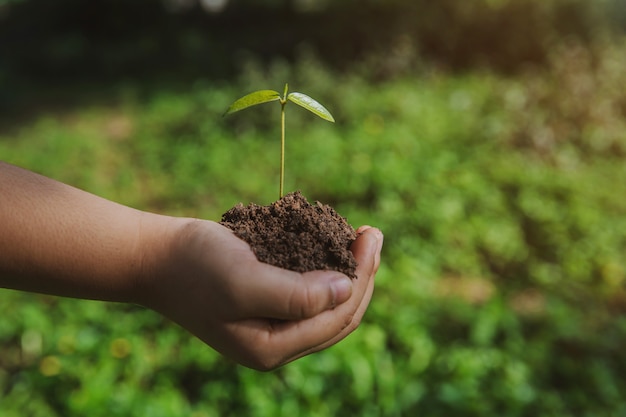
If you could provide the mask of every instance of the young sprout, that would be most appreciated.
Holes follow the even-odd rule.
[[[235,101],[227,110],[224,115],[227,115],[255,105],[273,101],[279,101],[281,108],[281,141],[279,198],[282,198],[284,185],[285,123],[285,105],[290,101],[308,110],[327,121],[334,122],[334,118],[327,109],[314,99],[304,94],[297,92],[288,93],[288,84],[285,84],[283,96],[281,97],[279,92],[271,90],[260,90],[249,94]]]

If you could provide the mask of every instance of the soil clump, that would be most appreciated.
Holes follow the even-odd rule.
[[[241,202],[222,215],[221,224],[229,228],[240,238],[248,243],[259,261],[283,268],[299,272],[305,272],[315,270],[336,270],[356,279],[356,261],[349,249],[351,244],[356,238],[356,233],[352,226],[330,206],[319,202],[311,205],[299,190],[288,194],[268,206],[260,206],[254,203],[244,206]]]

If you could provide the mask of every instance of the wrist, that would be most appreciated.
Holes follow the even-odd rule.
[[[167,296],[171,286],[170,282],[177,269],[176,264],[179,256],[186,231],[196,220],[192,219],[173,217],[144,213],[142,217],[138,236],[137,249],[138,270],[130,294],[131,302],[155,309],[160,309],[159,306]]]

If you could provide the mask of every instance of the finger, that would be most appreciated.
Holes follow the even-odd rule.
[[[330,339],[303,352],[298,357],[301,357],[327,348],[337,343],[342,340],[354,331],[359,326],[364,315],[371,300],[373,293],[375,281],[373,274],[368,281],[367,289],[356,311],[344,329]]]
[[[360,273],[366,273],[370,272],[374,274],[377,272],[380,264],[380,255],[384,241],[384,237],[382,233],[379,229],[366,225],[358,228],[357,233],[359,237],[353,243],[350,248],[357,261],[357,268],[356,273],[358,277]],[[368,261],[373,263],[370,265],[365,265]],[[367,240],[359,238],[363,235]]]
[[[262,318],[271,318],[285,320],[300,320],[314,316],[323,311],[336,307],[350,298],[353,290],[353,284],[351,279],[345,275],[335,271],[313,271],[305,273],[299,273],[275,267],[265,264],[260,265],[254,264],[255,276],[251,277],[250,282],[237,293],[238,304],[245,317]]]
[[[247,302],[249,314],[265,311],[266,315],[254,317],[269,317],[288,320],[297,320],[312,317],[327,309],[331,309],[347,300],[352,293],[353,282],[349,281],[345,275],[341,274],[330,275],[330,272],[315,271],[303,274],[295,274],[290,271],[269,267],[265,278],[259,277],[253,281],[261,286],[247,286],[253,294],[241,294],[252,298],[256,302]],[[376,274],[380,261],[380,253],[384,239],[382,233],[378,229],[365,225],[357,229],[358,238],[352,244],[351,248],[358,265],[356,271],[357,276],[367,271]],[[258,292],[259,296],[253,297]],[[261,297],[262,292],[265,296]]]
[[[329,346],[343,339],[357,327],[364,314],[372,296],[374,285],[374,276],[378,268],[382,243],[382,234],[376,229],[371,228],[371,231],[365,231],[355,242],[352,248],[359,263],[357,270],[358,279],[354,281],[353,293],[351,299],[332,310],[325,311],[307,320],[282,322],[264,326],[257,321],[253,326],[255,330],[252,336],[255,340],[253,345],[256,350],[248,352],[252,363],[262,363],[261,368],[271,368],[288,362],[305,355]],[[242,323],[231,323],[233,333],[238,334],[244,338],[250,335],[252,322]]]
[[[357,275],[360,280],[367,282],[365,291],[356,310],[347,324],[340,332],[328,340],[303,352],[299,357],[330,347],[343,339],[355,330],[359,325],[364,315],[373,294],[375,279],[374,279],[380,265],[380,255],[382,248],[384,238],[380,230],[367,226],[363,226],[357,230],[357,233],[365,233],[366,230],[372,230],[368,232],[376,241],[374,252],[374,256],[371,256],[372,246],[366,247],[361,240],[353,245],[352,249],[359,264],[357,268]],[[368,259],[373,262],[368,266],[365,264]],[[369,245],[373,244],[370,240]]]

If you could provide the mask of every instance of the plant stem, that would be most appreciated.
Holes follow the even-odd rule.
[[[279,199],[283,197],[284,181],[284,170],[285,148],[285,108],[286,100],[281,102],[281,142],[280,165],[280,178],[279,195]]]

